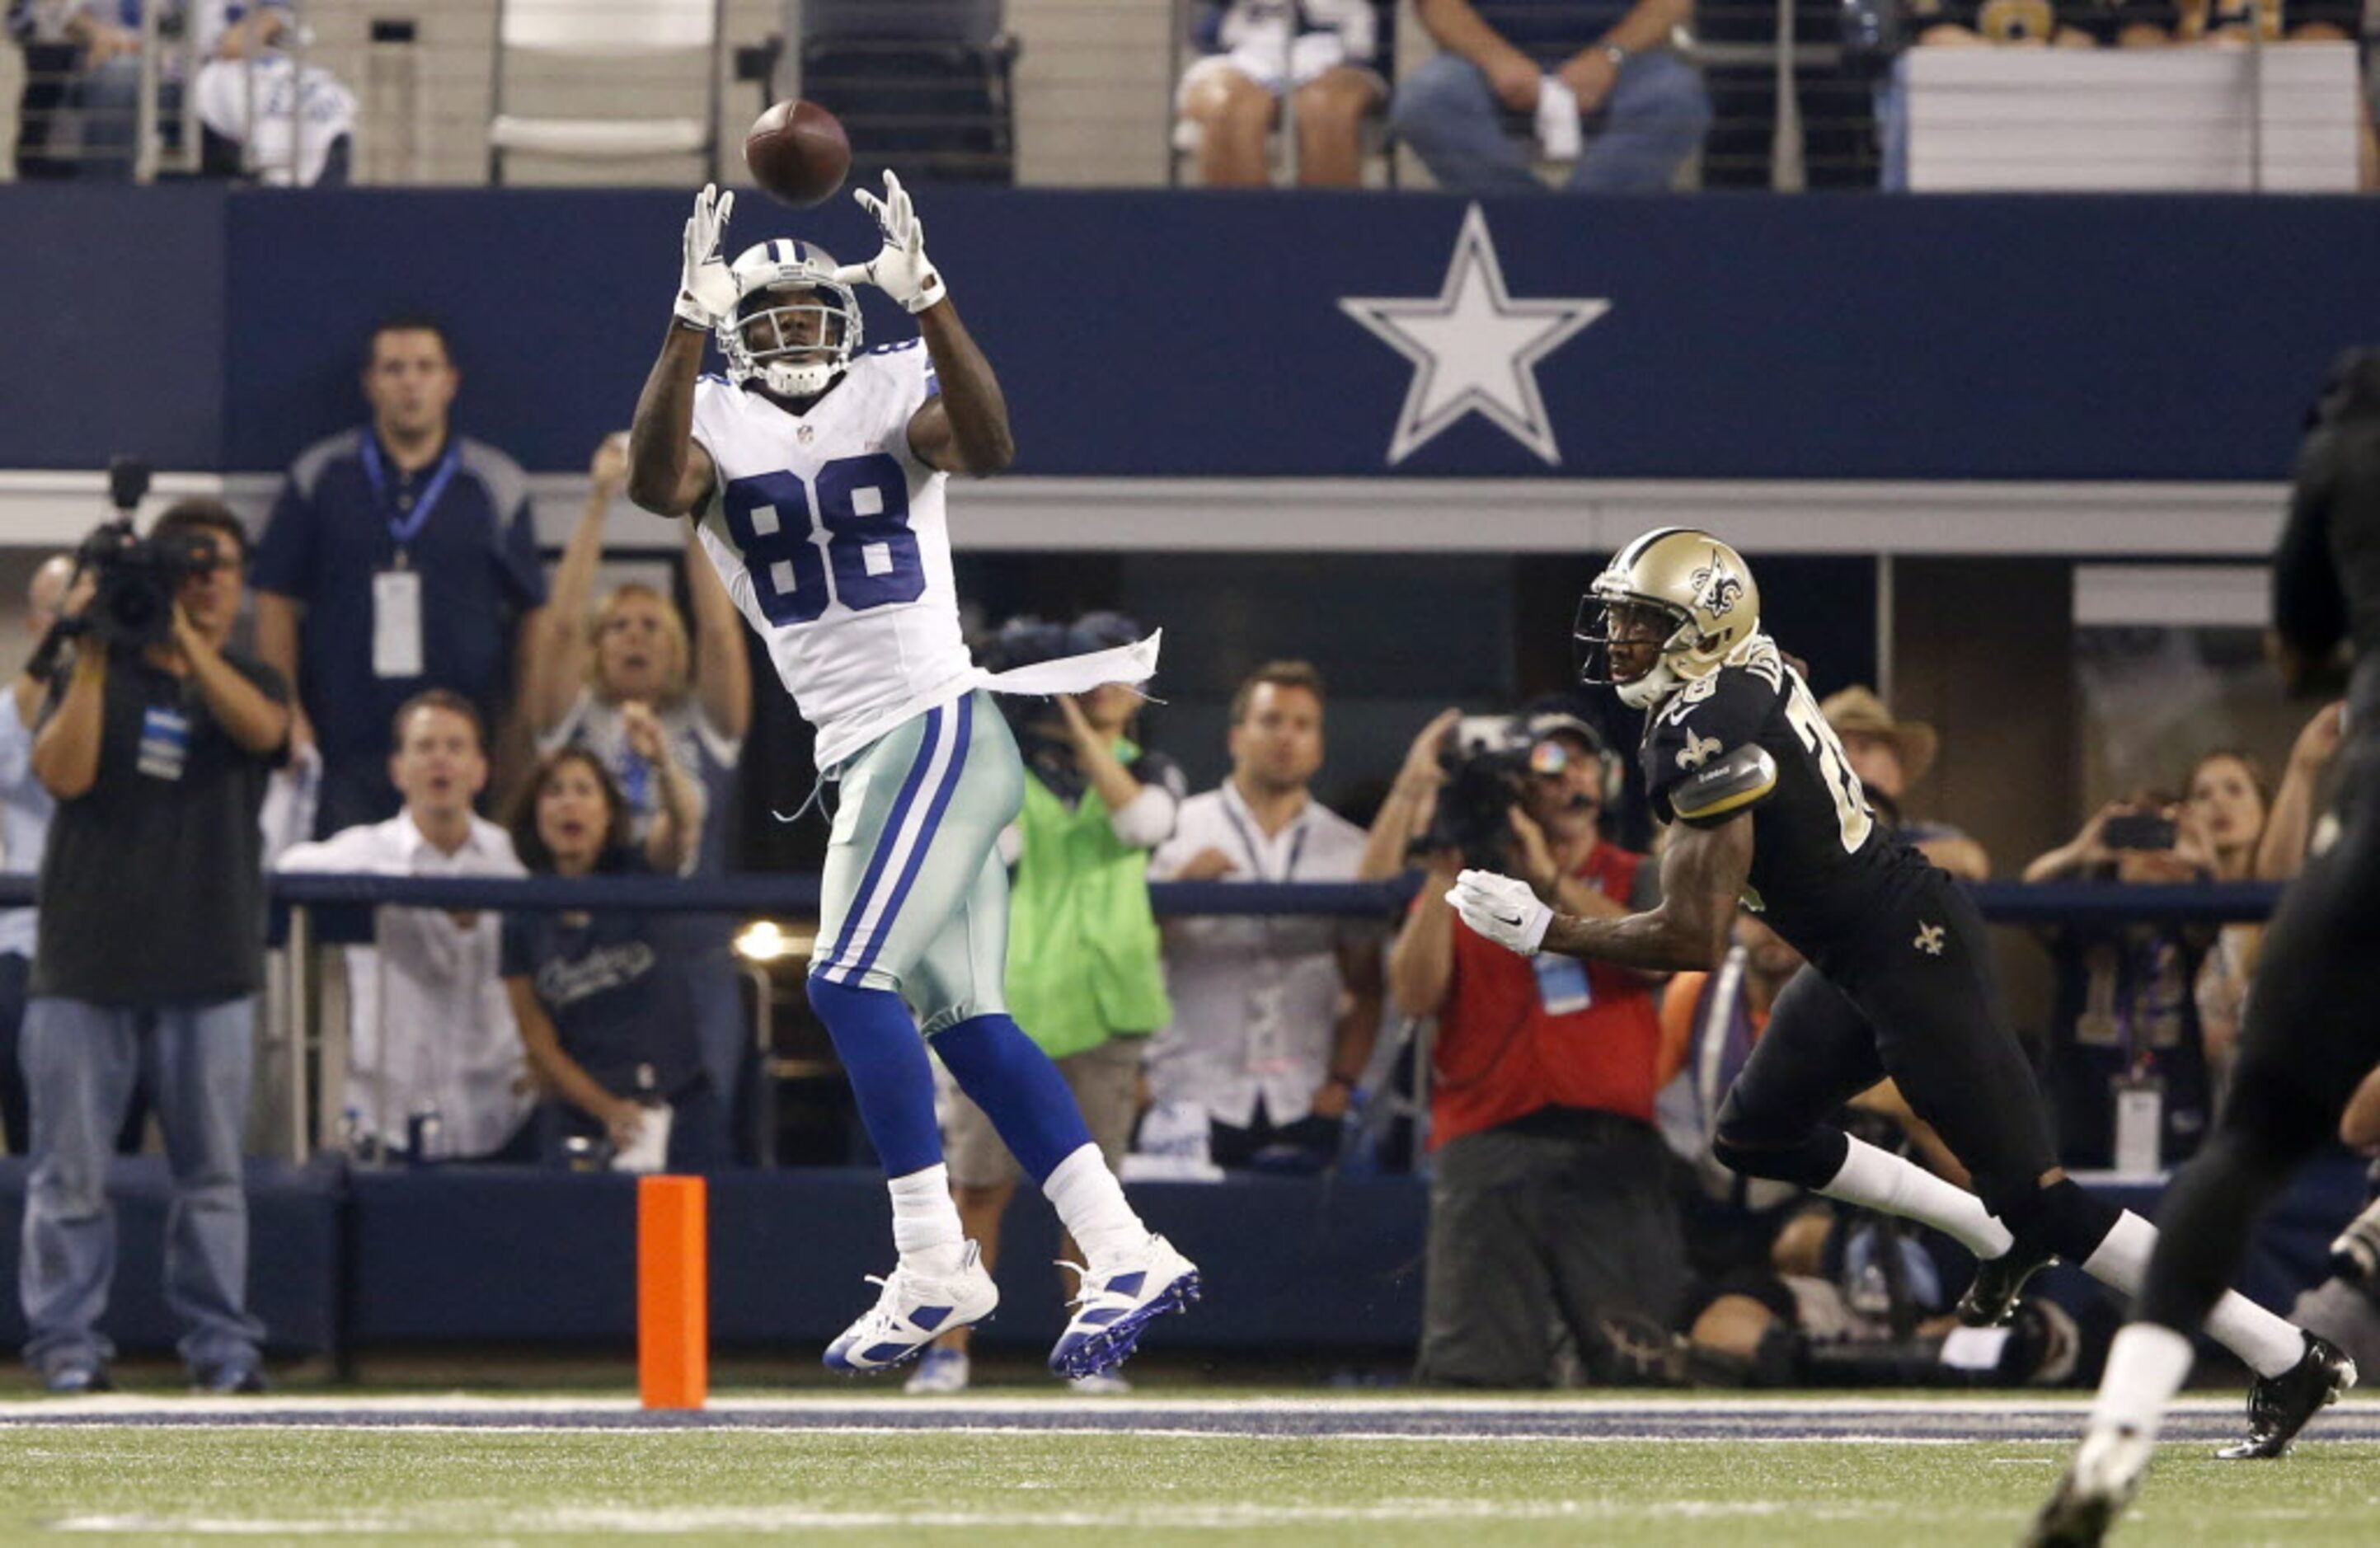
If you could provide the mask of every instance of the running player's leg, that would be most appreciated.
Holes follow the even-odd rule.
[[[1884,1062],[1916,1115],[1933,1126],[1969,1170],[1985,1207],[2012,1231],[2016,1243],[1998,1270],[1987,1264],[1962,1312],[1987,1322],[2007,1314],[2024,1278],[2055,1255],[2128,1296],[2139,1288],[2156,1233],[2145,1219],[2086,1192],[2059,1168],[2044,1100],[2006,1017],[1983,921],[1969,896],[1947,877],[1934,878],[1912,899],[1900,922],[1910,944],[1863,975],[1857,998],[1876,1028]],[[2265,1376],[2285,1373],[2303,1355],[2302,1336],[2285,1320],[2242,1297],[2228,1295],[2206,1320],[2206,1330]]]
[[[1723,1163],[1746,1175],[1793,1182],[1852,1203],[1933,1224],[1986,1259],[2006,1252],[2010,1237],[1973,1195],[1909,1161],[1849,1136],[1828,1121],[1844,1103],[1885,1076],[1876,1033],[1855,1003],[1814,968],[1806,966],[1780,991],[1765,1031],[1722,1108],[1714,1152]]]

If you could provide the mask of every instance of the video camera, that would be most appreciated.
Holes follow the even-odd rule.
[[[1463,716],[1439,759],[1446,775],[1428,828],[1408,846],[1412,857],[1450,849],[1458,851],[1468,867],[1506,870],[1513,837],[1510,813],[1524,801],[1531,774],[1559,772],[1565,758],[1577,756],[1553,737],[1563,732],[1585,742],[1601,766],[1597,798],[1607,809],[1616,802],[1625,768],[1593,725],[1567,712],[1523,713],[1510,716]]]
[[[184,579],[210,572],[216,562],[215,539],[204,532],[182,531],[142,539],[134,531],[133,514],[152,480],[150,466],[139,459],[118,456],[109,465],[110,502],[120,514],[88,535],[77,552],[77,567],[94,574],[97,587],[82,616],[86,630],[114,651],[134,654],[170,636],[176,595]]]

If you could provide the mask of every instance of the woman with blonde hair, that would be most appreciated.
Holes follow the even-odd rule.
[[[655,763],[639,753],[629,725],[635,713],[649,713],[697,787],[696,835],[685,847],[684,873],[713,877],[728,869],[728,819],[737,760],[750,718],[750,670],[734,605],[708,558],[697,553],[695,523],[683,522],[694,630],[662,589],[639,581],[620,585],[596,606],[593,594],[608,512],[624,492],[626,471],[625,436],[608,437],[591,460],[589,499],[553,576],[544,631],[528,666],[523,698],[540,754],[578,746],[595,755],[626,804],[634,837],[642,840],[662,809]],[[756,1040],[742,1004],[740,976],[732,950],[733,918],[692,913],[671,921],[682,932],[703,1065],[735,1131],[739,1078]]]

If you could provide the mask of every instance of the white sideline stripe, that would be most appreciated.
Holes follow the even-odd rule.
[[[928,816],[937,802],[960,737],[960,705],[955,700],[929,720],[935,742],[927,751],[929,764],[925,777],[912,792],[912,802],[895,836],[894,845],[870,895],[858,901],[860,913],[845,932],[846,950],[821,970],[823,976],[835,983],[850,983],[855,964],[868,954],[868,948],[883,924],[892,897],[899,888]]]
[[[329,1421],[305,1421],[287,1424],[190,1423],[173,1426],[176,1431],[240,1433],[338,1433],[388,1434],[507,1434],[638,1436],[644,1437],[747,1435],[915,1438],[929,1435],[996,1435],[1007,1440],[1045,1436],[1056,1438],[1125,1438],[1186,1441],[1297,1440],[1305,1444],[1329,1443],[1546,1445],[1836,1445],[1940,1447],[2006,1444],[2066,1445],[2066,1441],[1966,1436],[1905,1436],[1884,1433],[1737,1435],[1680,1435],[1670,1433],[1560,1434],[1430,1433],[1397,1431],[1283,1435],[1234,1431],[1160,1427],[1060,1426],[1006,1430],[981,1428],[945,1430],[908,1425],[741,1425],[727,1429],[695,1426],[574,1425],[425,1423],[398,1425]],[[149,1427],[90,1423],[53,1425],[0,1422],[0,1434],[8,1431],[103,1432]],[[2172,1445],[2191,1446],[2193,1441],[2176,1440]]]
[[[1773,1516],[1789,1508],[1783,1502],[1762,1500],[1650,1502],[1634,1506],[1605,1501],[1508,1503],[1427,1498],[1383,1501],[1366,1506],[1163,1506],[1110,1510],[837,1510],[783,1506],[698,1506],[543,1508],[492,1512],[429,1510],[415,1516],[375,1515],[274,1521],[140,1514],[69,1516],[54,1522],[51,1530],[75,1532],[255,1536],[393,1534],[433,1529],[442,1518],[465,1515],[474,1529],[553,1532],[686,1533],[699,1531],[773,1531],[912,1528],[1217,1528],[1440,1519],[1453,1521],[1544,1521],[1655,1518],[1718,1519]],[[1830,1517],[1842,1512],[1840,1506],[1803,1511],[1805,1516]]]
[[[1549,1396],[1536,1399],[1421,1394],[1402,1397],[1208,1397],[1135,1395],[1126,1399],[973,1396],[922,1399],[892,1393],[857,1397],[820,1395],[728,1396],[710,1398],[709,1411],[742,1414],[851,1412],[877,1406],[906,1415],[1190,1414],[1296,1417],[1341,1415],[1488,1414],[1522,1417],[1631,1415],[1653,1423],[1669,1417],[1823,1418],[1846,1415],[2052,1416],[2087,1412],[2093,1395],[2077,1394],[1957,1399],[1810,1397],[1662,1398]],[[0,1400],[0,1420],[46,1411],[79,1415],[146,1416],[386,1413],[520,1415],[636,1414],[645,1411],[635,1396],[529,1397],[455,1392],[443,1394],[198,1396],[127,1394]],[[2169,1406],[2170,1414],[2235,1415],[2240,1399],[2232,1396],[2182,1397]]]

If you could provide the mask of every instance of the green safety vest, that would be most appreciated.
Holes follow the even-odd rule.
[[[1019,819],[1022,841],[1012,887],[1006,999],[1016,1022],[1053,1058],[1088,1051],[1116,1036],[1151,1034],[1172,1019],[1160,966],[1160,937],[1147,890],[1148,852],[1123,843],[1114,835],[1104,803],[1089,789],[1071,812],[1039,780],[1027,775]],[[1119,741],[1115,752],[1128,766],[1139,754],[1130,741]]]

